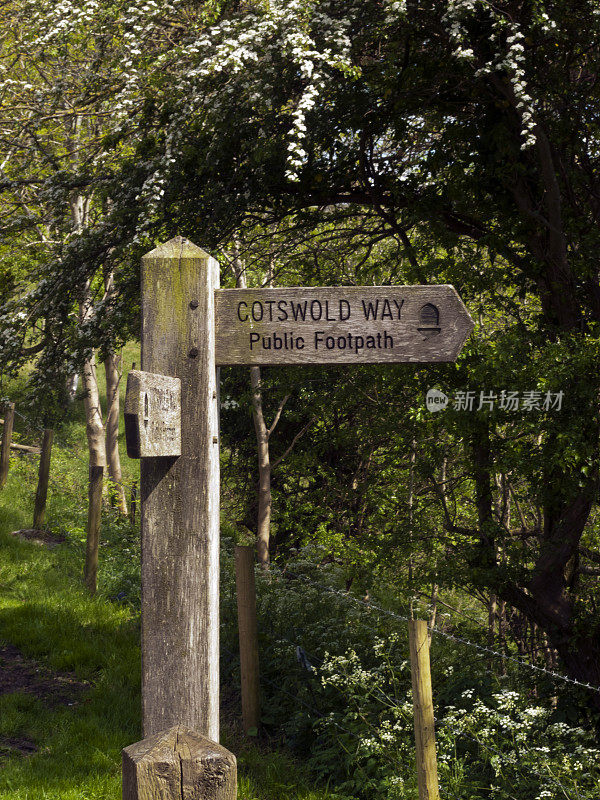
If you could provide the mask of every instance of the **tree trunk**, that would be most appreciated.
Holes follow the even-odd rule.
[[[499,650],[502,654],[500,665],[500,674],[504,676],[506,673],[505,652],[506,648],[506,602],[501,600],[498,606],[498,644]]]
[[[302,435],[307,431],[314,420],[314,417],[296,433],[287,449],[275,461],[271,463],[269,441],[280,420],[284,407],[291,395],[286,395],[279,404],[270,427],[266,424],[263,408],[263,398],[260,367],[253,365],[250,369],[250,381],[252,393],[252,416],[256,433],[259,477],[258,486],[257,551],[259,563],[264,569],[268,569],[270,558],[270,530],[272,503],[271,484],[271,472],[286,458]],[[239,243],[234,239],[233,267],[238,288],[247,288],[247,284],[245,268],[240,256]],[[273,283],[274,260],[271,255],[264,285],[271,287]]]
[[[85,585],[92,596],[96,593],[97,583],[99,538],[101,522],[103,479],[104,468],[100,466],[89,466],[88,511],[84,576]]]
[[[258,501],[257,534],[256,540],[258,561],[262,568],[268,569],[270,560],[269,550],[270,540],[270,527],[272,502],[271,487],[271,469],[269,445],[269,431],[265,422],[262,403],[261,374],[260,367],[253,365],[250,369],[250,381],[252,392],[252,414],[257,442],[258,466],[259,475],[258,488]],[[235,242],[234,258],[233,262],[237,288],[247,288],[247,283],[245,269],[240,257],[238,244]]]
[[[487,641],[489,649],[495,649],[495,630],[498,607],[497,598],[496,594],[491,594],[488,601],[488,630]],[[494,666],[493,656],[488,663],[489,668],[493,670]]]
[[[439,588],[437,583],[434,583],[432,587],[431,598],[431,610],[428,623],[429,639],[429,643],[431,643],[436,624],[437,613],[437,609],[438,593]]]
[[[252,397],[253,419],[257,441],[259,478],[258,489],[257,547],[258,560],[260,565],[266,569],[269,565],[270,524],[272,503],[271,488],[271,468],[269,448],[269,432],[265,423],[262,405],[261,380],[260,367],[252,366],[250,370],[250,379],[252,390]]]
[[[122,514],[127,515],[127,505],[125,491],[122,482],[122,476],[119,451],[119,386],[122,373],[121,366],[121,357],[112,351],[104,361],[106,380],[107,404],[106,431],[106,453],[109,477],[113,483],[113,487],[116,493],[117,507]]]
[[[513,637],[517,645],[517,651],[520,658],[524,660],[526,653],[525,635],[526,625],[525,619],[521,612],[512,610],[513,611],[510,617],[510,625]]]
[[[100,531],[102,494],[97,488],[102,485],[103,472],[106,465],[106,453],[104,432],[97,380],[95,354],[92,354],[90,358],[85,361],[82,376],[82,382],[85,393],[84,400],[89,457],[90,477],[87,536],[86,537],[86,559],[84,575],[86,585],[91,594],[95,594],[98,563],[98,551]]]
[[[82,383],[85,391],[84,404],[86,420],[86,432],[88,444],[90,466],[106,467],[106,454],[104,430],[97,379],[95,353],[85,362],[82,374]]]
[[[536,625],[548,635],[549,642],[556,650],[569,676],[581,682],[600,686],[600,641],[595,630],[577,624],[574,602],[576,598],[573,590],[579,544],[598,488],[598,477],[595,473],[575,496],[571,496],[568,501],[558,493],[552,495],[545,510],[540,552],[525,584],[521,585],[508,579],[504,569],[500,569],[495,551],[495,534],[499,528],[492,515],[491,468],[489,430],[483,425],[472,440],[475,492],[479,524],[480,548],[470,564],[479,570],[483,583],[500,598],[520,611],[525,620],[524,651],[536,656],[529,644],[526,631],[527,624]],[[600,710],[600,693],[590,692],[590,703],[596,710]],[[555,474],[551,477],[551,486],[560,485],[559,476]]]
[[[73,403],[76,397],[80,378],[79,374],[76,373],[68,377],[67,384],[67,397],[69,404]]]
[[[98,553],[101,519],[103,475],[106,464],[106,452],[104,428],[98,388],[95,351],[92,351],[90,357],[84,361],[82,373],[82,386],[84,393],[84,402],[89,459],[88,516],[86,538],[86,555],[84,571],[85,583],[91,595],[95,594],[97,579]],[[80,234],[87,226],[89,214],[90,199],[75,192],[70,196],[70,204],[73,229],[76,234]],[[79,312],[79,320],[81,324],[89,320],[93,313],[93,300],[90,277],[81,288]],[[81,123],[78,116],[76,126],[77,131]]]

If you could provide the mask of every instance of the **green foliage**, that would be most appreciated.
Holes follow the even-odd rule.
[[[506,800],[513,798],[516,784],[523,797],[550,798],[562,793],[566,797],[593,797],[598,781],[598,751],[597,742],[591,733],[578,726],[561,721],[555,712],[518,692],[505,689],[483,700],[474,696],[473,690],[464,690],[456,707],[447,707],[440,739],[441,760],[452,770],[451,763],[458,758],[467,769],[471,793],[479,786],[490,786],[489,796]],[[474,793],[463,796],[474,797]]]
[[[11,752],[0,778],[0,795],[20,800],[46,793],[49,798],[90,796],[115,800],[119,792],[119,748],[139,738],[139,533],[109,508],[103,520],[98,597],[90,601],[81,584],[87,469],[82,447],[83,423],[74,419],[63,427],[54,450],[48,521],[51,531],[65,535],[67,541],[51,551],[13,539],[6,532],[27,526],[36,479],[36,460],[28,456],[13,457],[8,484],[0,497],[0,532],[4,556],[1,569],[0,637],[56,669],[73,671],[78,678],[92,681],[89,700],[74,707],[47,709],[41,702],[14,695],[3,698],[0,737],[30,737],[41,749],[26,760]],[[357,603],[344,590],[354,567],[341,550],[331,559],[331,545],[324,530],[320,546],[305,547],[282,562],[283,569],[257,575],[263,710],[259,741],[251,747],[229,732],[225,742],[240,755],[240,797],[249,800],[278,800],[283,795],[301,800],[416,797],[410,687],[406,639],[402,622]],[[582,694],[507,664],[509,675],[499,678],[477,651],[435,635],[432,653],[441,783],[446,795],[464,800],[493,797],[524,800],[564,787],[565,796],[593,800],[598,760],[590,724],[584,720]],[[222,554],[222,674],[229,691],[240,681],[231,539],[224,535]],[[370,573],[367,584],[373,595],[403,613],[420,578],[411,586],[400,580],[390,582],[391,566]],[[441,627],[485,645],[484,618],[473,601],[445,592],[444,600],[465,610],[472,621],[442,616]],[[263,750],[265,740],[283,747],[280,755]],[[223,530],[240,533],[224,510]],[[284,751],[293,751],[296,761],[290,762]],[[324,781],[330,789],[309,788]],[[425,530],[425,517],[414,530]],[[352,588],[362,586],[358,575]]]
[[[342,795],[354,798],[416,798],[411,682],[404,623],[357,603],[339,587],[344,575],[333,565],[315,567],[316,552],[305,552],[302,558],[287,561],[283,572],[257,573],[263,731],[280,738],[306,761],[317,778],[329,780]],[[508,676],[490,671],[488,661],[472,648],[434,634],[432,656],[441,795],[468,800],[497,797],[507,800],[553,797],[560,788],[566,798],[593,798],[598,779],[598,750],[593,728],[575,724],[570,712],[585,698],[561,684],[549,684],[525,670],[510,668]],[[222,638],[224,675],[239,682],[231,555],[227,544],[222,555]],[[453,633],[477,641],[482,631],[471,624],[452,622]],[[561,700],[552,705],[557,688]]]

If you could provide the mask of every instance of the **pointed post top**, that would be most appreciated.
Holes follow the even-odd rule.
[[[127,747],[125,751],[134,763],[152,762],[156,760],[173,759],[179,764],[178,752],[184,751],[193,759],[223,760],[235,765],[235,759],[231,753],[221,745],[182,725],[177,725],[150,736],[141,741]]]
[[[143,256],[144,259],[167,259],[198,258],[206,259],[210,258],[210,254],[183,237],[177,236],[158,246]]]

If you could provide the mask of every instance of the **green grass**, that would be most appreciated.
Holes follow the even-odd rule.
[[[0,800],[116,800],[121,797],[121,748],[140,739],[140,673],[138,596],[139,592],[139,533],[110,509],[104,511],[98,593],[92,600],[84,590],[82,576],[87,496],[87,456],[82,402],[78,400],[64,425],[55,433],[47,516],[47,529],[65,535],[66,541],[52,550],[14,538],[9,532],[30,527],[37,476],[37,456],[19,455],[12,457],[8,483],[0,493],[0,643],[10,643],[52,670],[73,673],[78,680],[90,682],[90,689],[73,704],[49,706],[44,700],[18,692],[0,695]],[[301,763],[258,743],[249,743],[234,732],[235,726],[224,726],[223,741],[239,758],[239,799],[250,800],[333,800],[334,794],[313,787]],[[32,739],[38,751],[26,757],[1,745],[2,739]],[[138,463],[127,459],[122,446],[124,482],[130,484],[139,474]],[[23,441],[35,441],[36,435],[17,417],[16,436]],[[134,345],[124,352],[124,365],[140,361]]]
[[[33,741],[39,749],[35,755],[24,757],[16,754],[3,758],[0,773],[0,798],[27,800],[35,798],[118,798],[120,749],[139,738],[139,653],[137,647],[138,622],[132,609],[100,598],[92,599],[85,594],[81,579],[81,545],[68,543],[50,551],[37,545],[16,540],[6,532],[14,527],[17,506],[11,504],[11,510],[0,509],[0,640],[14,644],[27,654],[56,670],[74,672],[78,679],[90,682],[90,691],[73,706],[60,705],[50,708],[41,700],[18,693],[0,696],[0,737],[24,737]],[[15,467],[11,483],[4,489],[2,501],[24,495],[23,483],[14,484],[24,471]]]

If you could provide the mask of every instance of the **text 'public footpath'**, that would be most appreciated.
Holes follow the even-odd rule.
[[[342,298],[334,301],[314,299],[301,301],[286,300],[256,300],[251,303],[240,301],[237,306],[237,319],[243,323],[328,322],[346,322],[352,317],[352,307],[348,300]],[[332,335],[325,330],[315,330],[310,338],[292,331],[281,333],[260,334],[255,331],[249,333],[250,350],[270,350],[301,351],[311,346],[315,352],[336,350],[353,352],[357,354],[364,350],[394,349],[394,339],[391,332],[385,329],[371,335],[363,335],[351,333]],[[361,300],[358,314],[366,321],[401,321],[404,300],[391,299],[384,298],[371,301]]]

